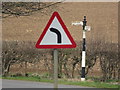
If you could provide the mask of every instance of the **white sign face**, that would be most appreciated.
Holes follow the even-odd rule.
[[[91,27],[89,26],[85,26],[85,30],[88,31],[92,30],[91,29]]]
[[[65,32],[62,27],[57,18],[55,17],[53,20],[53,21],[47,31],[40,44],[41,45],[72,45],[72,44]],[[50,31],[50,28],[54,28],[60,32],[61,36],[61,37],[60,40],[61,38],[61,43],[58,43],[58,35],[55,33]]]
[[[76,44],[70,34],[62,20],[57,12],[54,12],[48,23],[40,37],[36,45],[36,48],[75,48],[76,46]]]

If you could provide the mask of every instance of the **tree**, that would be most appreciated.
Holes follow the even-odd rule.
[[[45,11],[47,11],[42,9],[48,9],[49,12],[51,12],[57,5],[58,4],[62,2],[62,1],[59,2],[53,2],[55,3],[50,2],[52,3],[48,2],[50,3],[44,2],[3,2],[2,5],[2,10],[3,18],[5,18],[13,15],[14,16],[28,16],[32,14],[34,13],[32,12],[41,11],[41,13],[45,13],[46,15]]]
[[[35,43],[31,42],[26,42],[22,41],[24,42],[12,41],[7,42],[9,41],[3,41],[2,57],[2,64],[3,64],[2,66],[3,76],[7,76],[9,73],[9,72],[11,65],[16,64],[14,63],[18,63],[25,62],[25,66],[26,66],[25,70],[27,69],[27,62],[31,63],[35,61],[38,61],[41,55],[39,51],[38,53],[38,50],[34,48],[33,48]],[[27,75],[27,72],[25,71],[25,75]]]

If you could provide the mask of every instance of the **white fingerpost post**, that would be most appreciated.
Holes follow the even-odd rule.
[[[58,50],[56,49],[55,48],[53,52],[54,54],[54,88],[57,90],[58,86]]]
[[[81,81],[85,81],[85,65],[86,53],[86,38],[85,31],[86,33],[85,28],[87,21],[86,20],[86,16],[84,16],[83,25],[83,41],[82,54],[82,70],[81,75],[82,73],[81,77]]]

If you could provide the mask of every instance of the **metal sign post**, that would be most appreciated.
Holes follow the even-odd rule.
[[[78,26],[81,25],[83,28],[83,42],[82,55],[82,66],[81,64],[82,68],[82,71],[81,74],[82,72],[81,77],[81,81],[85,81],[85,66],[86,52],[86,31],[90,31],[91,29],[91,27],[86,25],[87,21],[86,20],[86,16],[84,16],[84,20],[79,22],[75,22],[71,24],[74,25]]]
[[[56,49],[54,49],[53,53],[54,53],[53,57],[54,55],[54,88],[57,89],[58,87],[58,50]]]
[[[87,21],[86,20],[86,16],[84,16],[83,25],[83,43],[82,56],[82,72],[80,73],[82,73],[81,77],[81,81],[85,81],[85,65],[86,53],[86,39],[85,28]]]

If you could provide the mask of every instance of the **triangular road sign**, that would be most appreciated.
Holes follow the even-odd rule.
[[[54,12],[45,28],[39,39],[36,44],[36,48],[75,48],[76,46],[76,44],[73,39],[65,25],[60,16],[58,13],[59,12]]]

